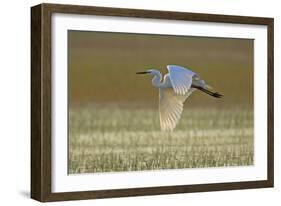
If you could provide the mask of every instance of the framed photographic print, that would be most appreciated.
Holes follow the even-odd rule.
[[[31,197],[42,202],[53,201],[164,194],[243,189],[273,187],[273,41],[273,18],[266,18],[159,11],[49,4],[41,4],[31,8],[31,147]]]

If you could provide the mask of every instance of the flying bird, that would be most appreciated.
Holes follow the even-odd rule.
[[[196,90],[201,91],[213,97],[220,98],[224,95],[211,91],[211,87],[205,83],[205,81],[201,79],[199,75],[192,71],[184,67],[176,65],[167,65],[168,72],[162,80],[162,75],[159,70],[152,69],[142,72],[138,72],[135,74],[148,74],[152,76],[152,85],[157,88],[159,88],[159,112],[161,131],[173,131],[177,124],[181,116],[183,110],[183,106],[186,99]]]

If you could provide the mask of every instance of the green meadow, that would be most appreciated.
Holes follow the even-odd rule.
[[[162,169],[237,166],[253,165],[253,159],[253,52],[253,41],[242,39],[210,38],[110,33],[69,31],[68,36],[69,51],[68,56],[69,75],[68,80],[69,112],[69,173],[83,173],[129,171]],[[158,90],[151,85],[151,77],[138,75],[134,73],[151,68],[159,69],[163,74],[167,72],[165,68],[167,64],[176,64],[190,68],[197,73],[218,92],[224,94],[223,99],[216,99],[197,91],[188,98],[185,105],[181,120],[173,132],[161,132],[159,123],[158,104]]]

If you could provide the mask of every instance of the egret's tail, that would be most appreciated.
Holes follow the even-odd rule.
[[[223,97],[223,95],[217,92],[213,92],[207,89],[200,87],[193,87],[209,95],[214,97],[219,98]]]

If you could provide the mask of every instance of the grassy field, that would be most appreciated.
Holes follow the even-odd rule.
[[[180,123],[173,133],[169,133],[161,132],[159,127],[158,108],[148,108],[144,109],[138,108],[123,108],[112,106],[104,107],[91,105],[93,106],[71,108],[69,118],[70,122],[69,139],[69,173],[88,173],[97,172],[130,171],[162,169],[187,168],[213,167],[246,165],[253,165],[253,113],[248,110],[238,109],[233,109],[229,110],[219,109],[185,108]]]

